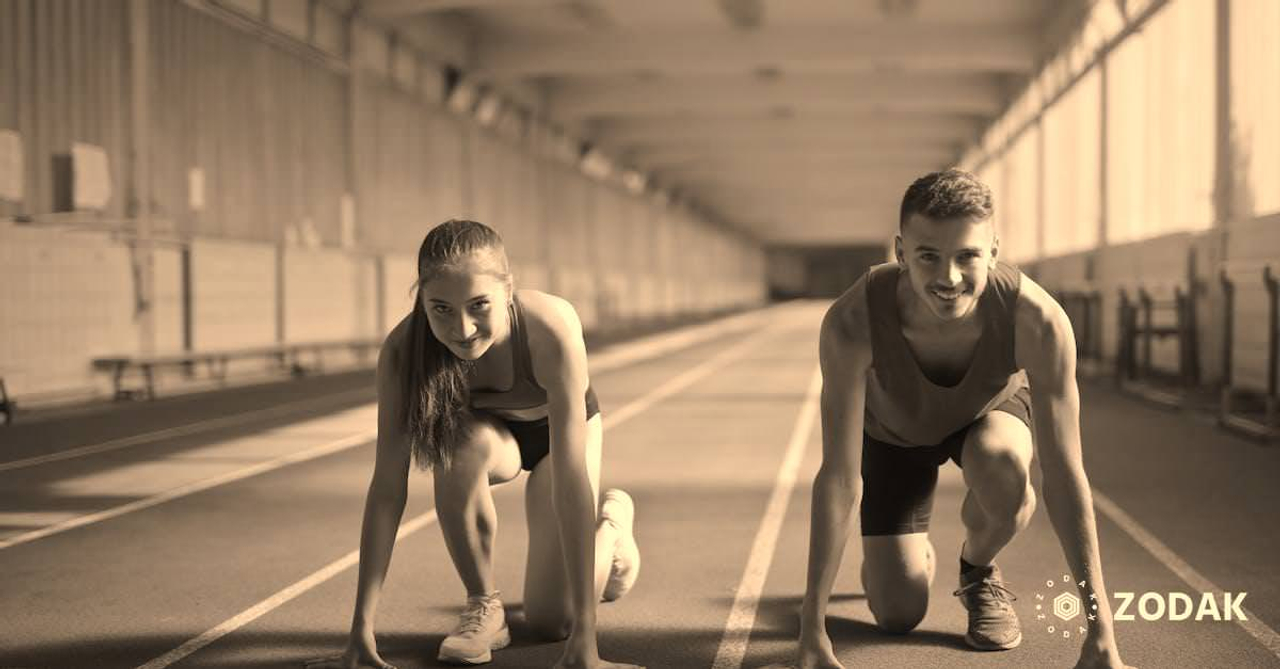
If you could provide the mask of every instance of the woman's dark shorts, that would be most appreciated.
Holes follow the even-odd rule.
[[[949,459],[962,467],[962,448],[971,423],[948,436],[938,445],[905,447],[876,440],[864,432],[861,472],[863,485],[860,515],[862,536],[877,536],[927,532],[931,516],[934,492],[938,477],[938,468]],[[1029,391],[1024,387],[1007,400],[993,409],[1014,415],[1031,427]]]
[[[522,469],[530,471],[549,453],[550,446],[549,423],[547,418],[531,421],[516,421],[499,418],[515,439],[520,453]],[[586,411],[588,420],[600,413],[599,402],[593,388],[588,387],[586,394]]]

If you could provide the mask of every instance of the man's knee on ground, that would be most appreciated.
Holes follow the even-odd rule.
[[[922,620],[927,610],[927,601],[923,604],[906,604],[899,602],[889,605],[876,606],[872,610],[873,616],[879,629],[889,634],[904,634],[913,630]]]
[[[863,575],[864,587],[867,593],[868,605],[879,628],[888,633],[900,634],[908,632],[915,628],[923,618],[927,610],[929,593],[929,576],[923,571],[888,579],[882,577],[879,583],[867,583],[868,573],[864,568]]]
[[[567,612],[556,610],[548,610],[542,607],[526,607],[526,618],[531,634],[540,639],[550,641],[558,641],[566,639],[573,630],[573,622]]]

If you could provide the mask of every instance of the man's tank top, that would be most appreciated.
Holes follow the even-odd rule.
[[[896,262],[872,267],[867,276],[866,294],[873,355],[873,363],[867,377],[864,431],[877,440],[904,446],[936,445],[949,435],[973,422],[1003,402],[1027,384],[1025,374],[1017,367],[1014,349],[1015,315],[1021,275],[1016,268],[1000,262],[990,273],[987,285],[976,306],[983,327],[969,368],[960,382],[954,386],[939,386],[924,376],[904,335],[897,303],[897,290],[902,270]]]
[[[518,300],[513,296],[512,304],[508,310],[512,329],[511,337],[512,362],[514,370],[512,387],[506,390],[470,389],[470,406],[476,409],[491,410],[507,415],[516,420],[533,420],[545,417],[548,403],[547,391],[536,383],[533,372],[522,308]],[[588,386],[586,397],[588,417],[599,410],[593,390]]]

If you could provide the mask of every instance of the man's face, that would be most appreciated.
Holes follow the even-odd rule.
[[[935,317],[943,321],[959,320],[972,313],[987,283],[988,273],[995,264],[998,246],[991,220],[977,221],[967,217],[939,220],[932,219],[915,213],[908,218],[894,244],[898,262],[906,268],[913,292]]]

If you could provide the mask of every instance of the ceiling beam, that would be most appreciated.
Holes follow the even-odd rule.
[[[667,169],[657,173],[672,181],[716,184],[728,187],[766,187],[773,191],[779,187],[802,187],[808,190],[832,189],[838,192],[847,190],[855,184],[872,182],[894,185],[899,183],[904,190],[911,181],[927,172],[929,168],[920,168],[912,166],[876,166],[865,164],[843,168],[812,168],[791,166],[783,167],[767,163],[742,165],[736,168],[696,167]]]
[[[713,151],[678,146],[632,151],[623,156],[623,162],[654,170],[725,166],[729,167],[746,163],[766,163],[774,165],[838,168],[855,165],[933,165],[939,168],[953,163],[957,155],[956,148],[943,145],[938,147],[924,146],[912,146],[864,149],[835,147],[795,148],[785,147],[771,148],[730,146]]]
[[[935,74],[908,74],[859,73],[855,74],[806,74],[767,79],[751,76],[685,77],[644,80],[623,79],[595,80],[570,79],[549,85],[549,112],[558,119],[580,119],[622,116],[626,117],[668,115],[683,112],[718,115],[788,109],[798,114],[877,110],[947,112],[994,116],[1003,108],[1005,93],[1001,77],[989,75],[950,76]]]
[[[546,0],[363,0],[360,4],[361,13],[370,17],[384,19],[396,19],[415,15],[452,10],[461,10],[512,5],[532,5],[541,3]]]
[[[433,57],[450,64],[464,68],[473,60],[474,30],[461,16],[443,14],[432,16],[424,16],[394,21],[383,18],[369,17],[381,25],[391,27],[410,44]]]
[[[766,216],[733,219],[733,226],[747,230],[762,241],[770,244],[851,243],[862,243],[888,246],[896,231],[896,221],[885,217],[885,212],[875,208],[850,207],[841,209],[797,209],[793,211]]]
[[[811,143],[829,142],[834,145],[862,142],[894,144],[960,142],[973,141],[982,126],[980,120],[958,116],[918,117],[897,117],[882,114],[863,118],[853,117],[846,119],[743,119],[725,120],[703,119],[648,119],[602,122],[591,126],[590,137],[603,145],[619,147],[634,145],[668,145],[692,142],[750,145],[757,138],[765,138],[776,145],[804,142]]]
[[[567,35],[514,37],[507,35],[482,40],[474,66],[481,75],[498,78],[540,76],[611,74],[657,71],[688,73],[744,73],[759,68],[773,68],[786,72],[872,71],[881,68],[945,72],[968,71],[1030,73],[1034,68],[1038,45],[1032,34],[980,26],[927,25],[911,22],[895,22],[854,28],[775,28],[747,33],[724,30],[682,30],[663,33],[614,31]]]

